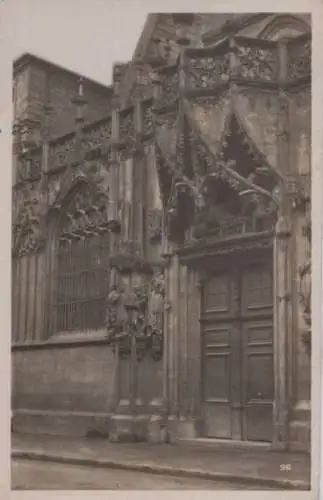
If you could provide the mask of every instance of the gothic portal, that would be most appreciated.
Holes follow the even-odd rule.
[[[86,435],[97,431],[112,440],[133,439],[159,442],[198,437],[272,443],[275,448],[309,449],[310,435],[311,260],[310,182],[311,106],[311,25],[307,15],[257,14],[248,15],[150,14],[131,62],[115,65],[112,85],[106,87],[26,53],[14,65],[14,111],[12,300],[13,426],[15,430]]]

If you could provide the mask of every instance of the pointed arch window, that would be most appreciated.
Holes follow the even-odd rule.
[[[105,304],[109,286],[109,257],[110,243],[106,205],[107,200],[99,196],[86,186],[82,186],[67,202],[62,213],[56,237],[56,265],[54,293],[54,320],[52,326],[52,334],[103,329],[105,314]]]

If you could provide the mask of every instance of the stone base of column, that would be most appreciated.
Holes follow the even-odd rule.
[[[137,415],[133,416],[128,414],[118,414],[111,417],[110,424],[109,441],[114,442],[150,442],[155,444],[164,443],[168,441],[167,423],[162,415]]]
[[[200,436],[200,424],[199,420],[190,418],[178,418],[170,416],[168,419],[168,430],[169,440],[171,443],[175,443],[179,440],[191,439],[195,439]]]
[[[293,419],[290,425],[290,449],[293,451],[297,451],[310,452],[311,444],[311,413],[310,402],[306,401],[302,401],[297,404],[294,409]]]
[[[164,443],[168,442],[168,432],[167,423],[164,417],[159,415],[151,415],[148,422],[147,437],[147,441],[151,443],[158,444]]]
[[[147,429],[149,416],[143,415],[137,415],[133,416],[128,414],[119,414],[111,417],[110,424],[109,441],[114,442],[142,442],[147,440]]]

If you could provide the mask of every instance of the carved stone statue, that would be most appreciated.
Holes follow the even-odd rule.
[[[110,340],[113,340],[117,334],[122,332],[122,319],[120,313],[121,304],[122,300],[123,293],[117,286],[113,286],[107,297],[106,310],[105,324],[107,331],[107,335]]]
[[[163,326],[164,299],[165,291],[165,281],[163,272],[158,272],[153,278],[151,284],[150,310],[150,322],[153,328],[158,330],[158,331],[162,330]]]
[[[136,310],[136,334],[141,335],[145,333],[146,320],[147,306],[148,300],[147,289],[145,285],[138,284],[133,287],[132,291],[134,302],[134,306]]]
[[[306,326],[310,328],[311,326],[311,261],[310,258],[300,270],[301,284],[301,303],[303,310],[303,316]]]
[[[149,329],[151,337],[151,352],[153,359],[157,360],[161,358],[163,349],[163,338],[165,295],[165,279],[163,271],[159,271],[153,278],[151,282],[151,289],[149,313]]]

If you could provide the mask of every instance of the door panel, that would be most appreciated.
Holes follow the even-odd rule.
[[[222,404],[230,402],[230,373],[231,369],[230,362],[230,352],[224,352],[222,353],[210,353],[206,354],[205,373],[205,397],[207,402],[217,403],[218,402]]]
[[[258,263],[250,266],[242,271],[241,300],[241,314],[244,316],[267,315],[271,315],[273,306],[272,302],[273,298],[272,277],[271,267],[263,263]]]
[[[254,441],[258,441],[271,442],[273,437],[273,427],[272,404],[268,404],[267,408],[263,405],[259,406],[255,405],[250,405],[245,409],[244,414],[246,426],[245,428],[244,437],[245,440]]]
[[[203,349],[204,357],[203,361],[204,399],[204,434],[210,437],[227,438],[235,437],[240,438],[241,430],[241,416],[239,396],[240,376],[239,332],[236,327],[234,319],[236,314],[236,306],[234,301],[235,275],[231,268],[211,275],[203,293],[203,311],[201,320],[203,327]]]
[[[206,283],[203,294],[203,317],[209,320],[214,319],[215,321],[224,320],[230,317],[234,314],[234,306],[233,297],[234,293],[233,272],[229,268],[228,270],[223,270],[210,277],[210,280]]]
[[[246,439],[251,440],[257,440],[270,441],[272,437],[272,413],[273,409],[272,405],[274,388],[273,385],[273,359],[272,336],[272,323],[268,321],[266,323],[262,322],[250,322],[244,325],[242,334],[244,339],[243,352],[243,389],[244,421],[244,434]]]
[[[215,353],[207,352],[205,358],[204,386],[205,404],[205,430],[207,435],[210,436],[226,438],[231,436],[231,428],[230,421],[231,417],[230,400],[230,378],[231,366],[230,353],[227,351]]]
[[[244,408],[243,413],[243,437],[248,440],[267,441],[272,440],[273,386],[273,345],[272,286],[272,274],[270,266],[266,263],[258,263],[242,270],[241,297],[242,330],[242,403]]]
[[[231,438],[231,406],[232,376],[233,366],[231,348],[231,329],[229,324],[217,323],[212,322],[211,324],[205,324],[204,331],[204,400],[205,402],[204,409],[205,434],[212,437]]]
[[[270,266],[265,263],[258,262],[249,267],[245,262],[243,268],[235,266],[210,274],[210,278],[203,291],[203,303],[201,321],[203,332],[204,434],[210,437],[267,441],[272,440],[273,362],[273,353],[272,338],[273,334],[272,315],[272,275]]]

